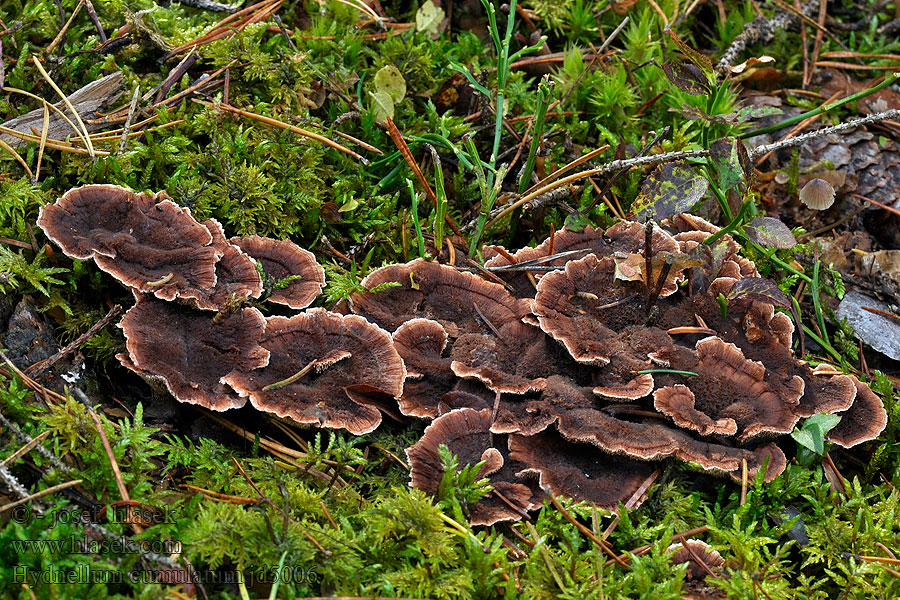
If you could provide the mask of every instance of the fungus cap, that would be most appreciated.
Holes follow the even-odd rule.
[[[231,242],[260,263],[267,277],[274,281],[282,281],[288,278],[294,278],[284,283],[283,287],[274,290],[266,300],[298,310],[308,307],[320,293],[325,284],[324,270],[317,262],[313,254],[288,240],[277,240],[253,235],[253,236],[231,238]]]
[[[441,356],[449,342],[446,330],[436,321],[417,317],[402,324],[391,336],[395,348],[403,360],[407,371],[407,376],[399,402],[400,410],[404,415],[432,419],[438,416],[441,399],[453,390],[457,380],[451,368],[451,359]]]
[[[437,494],[444,473],[439,451],[440,445],[445,445],[459,459],[459,468],[485,461],[477,477],[488,477],[494,491],[469,507],[471,512],[469,521],[474,525],[489,525],[502,521],[518,520],[530,510],[539,506],[540,502],[530,487],[516,477],[500,449],[493,446],[490,428],[492,410],[486,409],[477,411],[469,408],[461,408],[440,416],[427,427],[422,438],[406,451],[410,467],[410,485],[433,495]]]
[[[216,219],[210,219],[202,223],[209,231],[212,237],[212,246],[220,252],[221,256],[215,267],[216,279],[215,286],[196,302],[199,308],[215,307],[220,310],[226,307],[231,298],[258,298],[263,290],[263,283],[253,258],[246,254],[237,246],[226,239],[222,225]]]
[[[343,428],[357,435],[370,432],[381,423],[381,412],[371,404],[379,404],[382,396],[395,398],[401,396],[406,372],[403,362],[392,343],[389,334],[377,326],[356,315],[342,315],[315,308],[289,318],[277,316],[267,318],[261,346],[271,353],[267,367],[247,373],[237,373],[224,380],[240,394],[248,397],[255,408],[305,424],[316,424],[322,427]]]
[[[211,314],[192,310],[177,304],[164,302],[141,296],[135,305],[125,315],[119,325],[124,332],[128,353],[119,357],[122,364],[141,375],[161,379],[174,397],[181,402],[201,405],[212,410],[220,411],[243,406],[247,401],[224,384],[225,379],[241,375],[266,365],[269,359],[269,352],[259,345],[265,322],[263,315],[255,308],[247,308],[218,319]]]
[[[164,193],[154,194],[136,193],[116,185],[86,185],[68,190],[56,203],[42,207],[37,223],[49,238],[60,246],[67,256],[80,259],[94,258],[99,268],[110,274],[125,285],[165,300],[183,299],[194,304],[203,304],[208,291],[216,285],[216,264],[222,255],[222,250],[214,246],[211,232],[192,217],[189,209],[174,204]],[[216,306],[203,306],[212,309]]]
[[[654,464],[600,452],[589,446],[568,442],[555,431],[549,430],[531,436],[513,435],[509,436],[510,459],[518,463],[518,475],[535,474],[542,489],[549,489],[553,494],[590,502],[608,510],[615,510],[619,503],[626,503],[639,491],[654,469]],[[629,508],[639,505],[639,501]]]
[[[815,210],[825,210],[833,205],[835,197],[835,191],[832,185],[823,179],[815,178],[807,182],[799,192],[799,198],[804,205]]]

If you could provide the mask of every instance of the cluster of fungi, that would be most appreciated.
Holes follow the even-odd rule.
[[[538,245],[511,253],[499,246],[485,246],[486,267],[473,272],[439,260],[386,265],[367,276],[342,313],[309,307],[324,285],[324,275],[311,254],[292,243],[257,237],[227,239],[215,219],[201,223],[163,194],[138,194],[113,185],[76,187],[40,213],[39,226],[69,257],[94,258],[99,267],[133,289],[137,301],[120,322],[128,343],[119,361],[149,380],[162,381],[178,400],[221,411],[250,403],[256,408],[297,422],[365,434],[380,426],[383,412],[430,420],[422,438],[408,450],[412,485],[435,494],[443,475],[439,447],[446,444],[462,465],[483,462],[479,475],[490,480],[493,491],[470,508],[470,522],[483,525],[521,518],[542,504],[545,491],[609,507],[638,498],[642,486],[661,460],[675,458],[709,471],[740,478],[743,471],[771,480],[785,469],[786,457],[776,442],[806,417],[825,412],[842,416],[828,439],[846,448],[877,437],[887,422],[883,404],[867,385],[824,364],[814,369],[792,355],[793,321],[776,308],[753,263],[738,255],[739,245],[709,222],[687,214],[673,216],[659,226],[624,221],[606,229],[562,230]],[[262,315],[257,298],[303,310],[292,317]]]

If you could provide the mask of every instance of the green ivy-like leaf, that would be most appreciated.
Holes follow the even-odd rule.
[[[791,304],[787,296],[778,286],[775,282],[764,278],[755,277],[741,279],[737,281],[727,295],[728,300],[747,299],[764,301],[785,308],[790,308]]]
[[[781,249],[790,249],[797,245],[797,241],[792,232],[786,225],[777,218],[769,217],[756,217],[749,222],[744,228],[747,235],[750,240],[764,246],[773,247]]]
[[[702,71],[692,63],[686,62],[668,62],[663,65],[662,68],[669,80],[682,91],[688,94],[695,95],[708,95],[711,91],[708,80]]]
[[[401,102],[405,97],[407,89],[406,82],[401,72],[394,65],[387,65],[378,70],[374,78],[374,85],[377,93],[382,92],[389,95],[394,104]]]
[[[691,168],[682,162],[663,164],[654,169],[644,182],[640,192],[632,205],[632,212],[639,221],[660,220],[671,215],[687,211],[702,198],[708,187],[708,183],[706,179],[695,174]]]
[[[713,142],[710,146],[710,158],[718,174],[719,184],[720,189],[727,190],[734,188],[745,181],[750,168],[749,156],[743,142],[736,138],[723,138]]]
[[[391,95],[384,91],[368,92],[372,99],[371,112],[377,122],[383,122],[388,118],[393,119],[395,114],[394,107],[394,103]]]
[[[432,0],[426,0],[416,13],[416,30],[425,33],[434,39],[439,36],[441,24],[445,18],[445,12],[442,8],[436,7]]]

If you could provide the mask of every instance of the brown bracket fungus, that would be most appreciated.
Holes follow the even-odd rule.
[[[180,207],[163,194],[135,193],[115,185],[87,185],[69,190],[56,203],[43,207],[37,223],[49,238],[60,246],[66,255],[80,259],[94,258],[99,267],[126,285],[164,300],[182,299],[208,309],[218,309],[214,306],[205,306],[206,291],[216,285],[216,264],[222,255],[222,250],[214,245],[211,232],[194,219],[187,208]]]
[[[601,366],[609,363],[610,359],[606,341],[616,333],[605,324],[603,307],[611,308],[631,299],[629,294],[613,285],[615,278],[615,261],[610,258],[599,259],[593,254],[582,259],[567,263],[564,271],[557,271],[547,274],[539,283],[535,299],[534,310],[542,329],[556,340],[562,343],[576,361],[587,364]],[[586,306],[591,304],[590,311]]]
[[[800,417],[793,408],[798,405],[805,388],[804,380],[797,375],[784,379],[768,371],[762,363],[747,359],[739,348],[716,337],[708,337],[696,343],[698,361],[692,370],[699,375],[690,382],[691,388],[698,397],[699,410],[715,419],[732,419],[737,423],[739,441],[743,441],[764,433],[790,433]]]
[[[643,255],[646,242],[646,226],[635,222],[621,222],[605,230],[588,226],[578,232],[566,228],[554,234],[535,247],[522,248],[513,255],[498,246],[487,246],[483,254],[489,259],[485,264],[486,268],[507,266],[540,260],[542,268],[561,267],[572,260],[584,258],[586,254],[592,254],[601,259],[617,253]],[[494,271],[510,284],[518,297],[533,297],[535,287],[529,278],[529,274],[536,280],[542,279],[542,272],[534,273]],[[651,234],[651,254],[679,252],[680,245],[667,231],[654,227]],[[582,249],[583,254],[574,252]]]
[[[382,396],[401,397],[406,370],[386,331],[358,316],[330,313],[319,307],[289,318],[276,316],[267,318],[261,347],[270,353],[269,363],[263,368],[233,373],[224,380],[242,396],[248,397],[255,408],[301,423],[331,428],[343,428],[356,435],[372,432],[381,422],[381,413],[375,406]]]
[[[275,240],[258,236],[232,238],[231,242],[260,263],[267,277],[274,282],[283,281],[289,278],[294,278],[285,282],[284,286],[273,290],[266,300],[298,310],[308,307],[320,293],[325,284],[324,270],[317,262],[313,254],[288,240]]]
[[[563,411],[551,406],[556,413],[557,429],[568,440],[590,443],[610,453],[621,454],[643,460],[653,460],[672,456],[685,461],[697,463],[704,469],[729,473],[735,476],[741,467],[742,461],[746,459],[751,473],[755,474],[762,466],[765,460],[769,460],[765,480],[770,480],[783,471],[786,464],[786,458],[776,445],[770,444],[755,448],[744,448],[729,446],[697,440],[686,432],[668,427],[661,419],[651,417],[644,421],[633,421],[619,418],[597,408],[576,408]]]
[[[418,262],[384,267],[365,282],[379,292],[354,296],[354,310],[390,326],[410,320],[395,339],[413,364],[430,364],[420,381],[440,381],[439,393],[454,386],[446,364],[457,377],[465,377],[497,394],[474,394],[473,406],[492,407],[491,433],[509,436],[515,459],[552,438],[545,466],[521,467],[517,474],[536,473],[554,492],[599,502],[600,494],[586,479],[577,486],[559,483],[571,475],[549,457],[572,451],[597,464],[607,460],[636,461],[645,470],[650,462],[671,457],[739,479],[744,463],[752,477],[762,469],[767,481],[784,471],[788,459],[771,439],[792,431],[801,418],[820,412],[843,411],[850,434],[835,429],[834,441],[852,444],[874,437],[883,428],[884,414],[879,401],[859,397],[851,377],[830,373],[816,373],[792,355],[793,322],[774,307],[781,302],[776,284],[759,278],[754,263],[736,255],[739,246],[727,236],[703,254],[697,251],[702,241],[720,229],[700,219],[675,215],[671,220],[682,232],[651,237],[651,256],[643,256],[645,227],[624,222],[605,231],[561,232],[554,241],[510,255],[497,249],[492,263],[509,265],[541,261],[531,314],[511,316],[509,295],[502,287],[481,282],[507,311],[496,309],[496,300],[484,303],[493,313],[468,308],[466,298],[471,286],[469,275]],[[526,325],[533,333],[520,333],[516,352],[509,352],[505,332]],[[441,402],[417,400],[421,416],[441,414]],[[513,283],[523,270],[493,271]],[[727,314],[715,299],[721,292],[728,299]],[[588,255],[552,253],[582,247]],[[674,285],[690,269],[691,285]],[[702,286],[692,289],[695,272],[706,279]],[[874,422],[870,430],[857,432],[864,418]],[[461,293],[437,289],[446,281]],[[535,323],[547,336],[535,335]],[[587,443],[600,452],[584,452]]]
[[[225,385],[224,380],[266,365],[269,359],[269,352],[259,345],[266,324],[263,316],[256,308],[246,308],[217,320],[212,314],[191,310],[178,305],[138,296],[138,302],[126,313],[120,324],[126,338],[127,354],[117,356],[125,366],[146,377],[163,381],[172,395],[181,402],[200,405],[213,410],[220,411],[243,406],[247,401]]]
[[[382,267],[371,274],[361,283],[369,292],[358,292],[351,297],[351,309],[387,329],[396,329],[406,322],[423,318],[433,320],[442,326],[450,341],[451,368],[456,375],[481,381],[496,392],[522,393],[542,387],[541,372],[544,368],[544,335],[538,330],[522,321],[530,312],[531,304],[529,300],[514,298],[500,285],[444,265],[419,259],[405,264]]]
[[[485,461],[481,474],[496,490],[470,508],[474,525],[521,518],[540,504],[539,487],[611,509],[639,491],[658,461],[675,459],[739,479],[743,468],[770,481],[784,470],[788,459],[774,441],[817,412],[837,413],[843,417],[829,439],[847,447],[875,438],[885,427],[887,415],[878,397],[858,379],[821,367],[814,370],[792,355],[794,323],[775,306],[788,306],[776,283],[760,278],[753,263],[737,254],[740,246],[728,235],[712,245],[702,243],[720,229],[697,217],[674,214],[663,228],[625,221],[606,229],[563,230],[536,246],[511,254],[497,247],[487,249],[493,272],[506,286],[448,265],[420,260],[377,268],[349,299],[349,316],[314,308],[292,317],[264,317],[256,308],[237,309],[241,299],[259,298],[263,291],[256,260],[268,276],[285,284],[267,299],[303,310],[324,286],[324,273],[311,254],[291,242],[252,237],[227,239],[216,220],[198,224],[188,212],[161,196],[137,194],[110,185],[74,189],[41,213],[40,225],[70,255],[94,260],[138,291],[220,312],[215,315],[141,296],[122,321],[129,353],[119,360],[148,379],[162,380],[177,399],[219,410],[245,405],[301,423],[365,434],[379,426],[383,413],[433,419],[422,439],[408,450],[413,485],[436,494],[442,475],[438,447],[445,443],[465,465]]]
[[[231,299],[252,298],[258,298],[263,290],[263,283],[255,262],[250,256],[241,251],[239,247],[229,242],[226,238],[221,224],[213,218],[202,222],[212,236],[212,245],[222,254],[215,267],[216,277],[216,285],[208,292],[206,300],[200,303],[224,309]]]
[[[829,439],[840,446],[847,448],[875,439],[884,429],[887,424],[887,413],[880,399],[870,388],[855,377],[851,378],[857,390],[856,398],[850,408],[843,412],[837,413],[841,416],[841,420],[835,428],[830,431]]]
[[[516,477],[507,457],[496,447],[492,446],[491,421],[491,409],[477,410],[462,408],[443,415],[431,423],[425,430],[423,437],[406,451],[410,467],[410,485],[433,495],[437,494],[444,472],[438,449],[443,444],[459,459],[459,468],[485,461],[478,475],[489,479],[494,491],[471,506],[469,518],[472,525],[488,525],[503,521],[518,520],[540,505],[540,501],[532,489]]]
[[[677,426],[697,431],[700,436],[719,435],[734,435],[737,431],[737,424],[733,418],[728,417],[715,420],[703,412],[696,409],[694,393],[686,386],[678,384],[673,386],[661,388],[654,392],[654,406],[658,411],[671,417]]]
[[[511,435],[508,442],[511,460],[523,466],[516,475],[536,474],[540,488],[548,488],[553,494],[587,501],[607,510],[616,510],[620,502],[625,504],[639,491],[654,469],[653,463],[632,460],[621,456],[599,453],[589,446],[568,442],[557,433],[549,430],[532,436]]]
[[[391,336],[395,348],[403,360],[407,371],[407,376],[399,402],[400,411],[405,415],[432,419],[438,416],[439,399],[452,390],[458,381],[450,366],[451,360],[442,356],[448,342],[447,333],[438,322],[427,319],[418,318],[405,322]]]
[[[531,300],[513,298],[501,285],[486,281],[470,273],[462,272],[453,267],[417,259],[408,263],[384,266],[363,279],[362,286],[371,291],[354,293],[351,297],[351,307],[353,311],[392,331],[410,319],[425,318],[439,322],[453,340],[464,333],[495,334],[505,336],[508,330],[512,336],[527,328],[520,320],[530,313]]]

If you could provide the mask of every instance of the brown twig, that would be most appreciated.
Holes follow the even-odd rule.
[[[891,212],[895,214],[900,215],[900,210],[897,209],[861,195],[854,193],[853,196],[858,199],[875,205],[884,210]]]
[[[28,367],[25,371],[30,377],[36,377],[46,370],[50,368],[63,358],[78,348],[86,342],[93,336],[124,312],[120,305],[114,305],[107,314],[93,325],[83,334],[49,358],[40,361]]]
[[[740,505],[743,506],[746,502],[747,495],[748,491],[749,480],[748,465],[746,458],[742,459],[741,472],[741,488]]]
[[[244,505],[257,504],[262,503],[262,500],[257,498],[250,498],[230,495],[206,489],[188,484],[181,484],[181,487],[193,492],[203,494],[213,499],[223,502],[223,503]]]
[[[420,185],[424,190],[426,195],[436,208],[438,200],[435,193],[425,178],[403,137],[401,132],[392,119],[386,118],[384,124],[393,142],[407,163],[413,171]],[[451,228],[455,234],[462,236],[462,232],[450,216],[445,213],[445,221]]]
[[[80,484],[83,480],[79,479],[70,481],[50,487],[10,503],[0,506],[0,514],[8,510],[62,490],[70,488]]]
[[[568,521],[580,532],[607,554],[611,557],[613,561],[628,569],[629,565],[620,557],[614,553],[607,542],[600,538],[594,535],[592,531],[573,517],[565,508],[548,487],[544,487],[543,490],[554,506],[563,516]]]
[[[33,438],[0,463],[0,467],[6,467],[12,464],[21,457],[28,453],[33,448],[51,434],[50,430],[46,430],[34,438]]]

